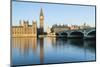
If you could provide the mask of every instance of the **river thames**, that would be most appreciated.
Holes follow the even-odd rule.
[[[95,40],[91,40],[75,39],[59,38],[50,37],[47,37],[43,38],[12,38],[12,59],[11,57],[12,61],[12,65],[25,65],[29,64],[27,65],[31,64],[35,65],[36,64],[42,64],[57,63],[73,62],[88,61],[95,61],[96,59],[96,42]]]

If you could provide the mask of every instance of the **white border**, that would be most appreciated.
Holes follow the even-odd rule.
[[[0,0],[0,67],[10,67],[10,0]],[[60,64],[46,65],[38,65],[34,66],[35,67],[37,66],[38,67],[86,67],[84,66],[88,67],[86,66],[91,67],[99,67],[100,61],[100,51],[99,53],[100,49],[100,45],[99,41],[100,41],[99,39],[100,35],[100,29],[99,31],[100,27],[99,24],[100,26],[100,7],[99,3],[100,5],[100,0],[33,0],[34,1],[50,2],[61,3],[66,3],[77,4],[81,4],[96,5],[97,7],[97,24],[96,22],[97,28],[97,51],[96,49],[97,53],[97,58],[96,56],[97,61],[95,62],[91,62],[77,63],[72,63]],[[27,66],[28,67],[33,67],[33,66]],[[31,1],[33,1],[31,0],[29,0]]]

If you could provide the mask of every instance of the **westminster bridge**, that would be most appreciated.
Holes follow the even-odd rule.
[[[77,37],[90,38],[95,38],[96,36],[96,29],[94,28],[89,28],[87,29],[81,29],[73,30],[69,30],[57,31],[55,33],[57,37],[65,37],[72,38]]]

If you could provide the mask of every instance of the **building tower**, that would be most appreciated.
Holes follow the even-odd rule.
[[[41,7],[40,14],[40,34],[43,35],[44,29],[44,17],[42,8]]]
[[[37,36],[37,22],[36,21],[32,21],[32,34],[35,36]]]

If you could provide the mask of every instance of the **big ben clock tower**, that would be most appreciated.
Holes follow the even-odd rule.
[[[44,31],[44,17],[42,8],[41,7],[40,14],[40,34],[43,35]]]

